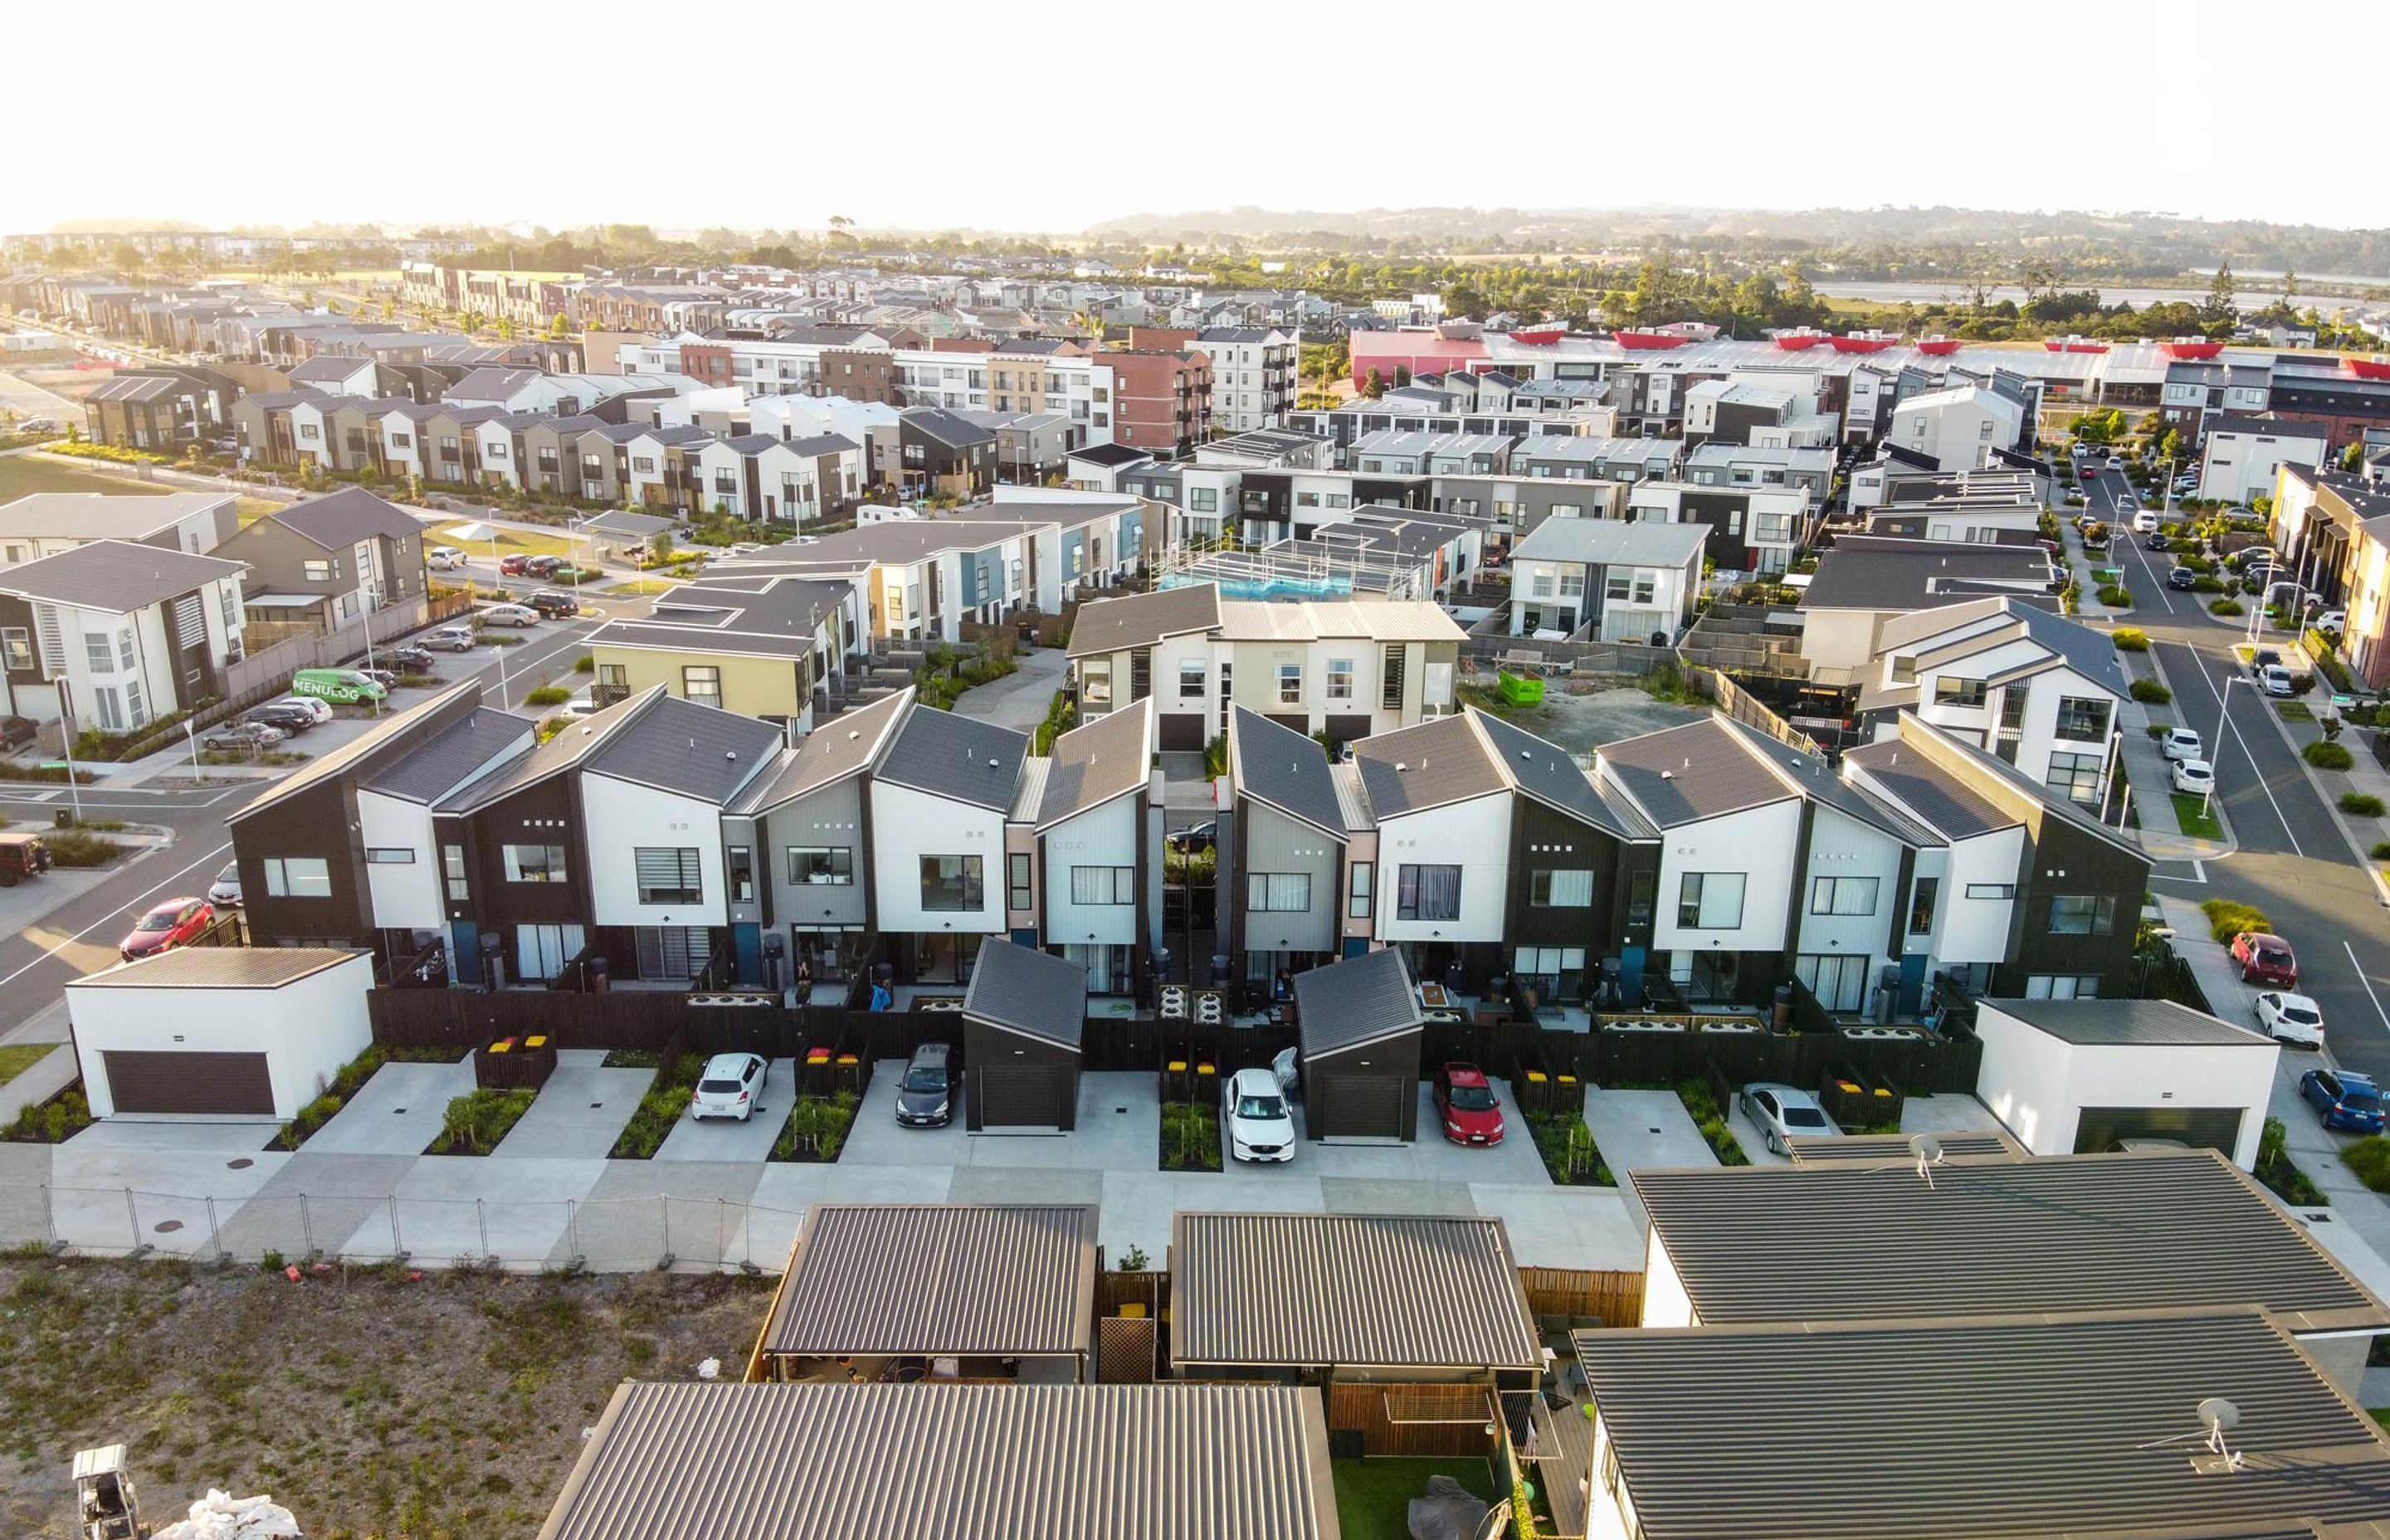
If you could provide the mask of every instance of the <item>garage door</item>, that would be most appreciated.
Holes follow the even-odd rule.
[[[2195,1149],[2214,1149],[2230,1157],[2236,1147],[2244,1113],[2243,1109],[2149,1108],[2085,1108],[2080,1111],[2075,1153],[2105,1152],[2125,1139],[2171,1140]]]
[[[983,1127],[1060,1128],[1066,1125],[1066,1108],[1070,1105],[1071,1077],[1069,1070],[1056,1066],[996,1066],[973,1072]]]
[[[1413,1085],[1394,1076],[1324,1076],[1321,1088],[1325,1104],[1321,1130],[1323,1138],[1399,1139],[1402,1132],[1403,1097],[1417,1094]]]
[[[260,1053],[226,1053],[103,1050],[101,1056],[116,1113],[275,1115],[275,1108],[266,1055]]]

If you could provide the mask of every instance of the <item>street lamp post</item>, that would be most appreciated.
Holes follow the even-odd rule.
[[[2215,786],[2215,766],[2220,756],[2220,750],[2228,720],[2229,692],[2232,687],[2252,682],[2237,674],[2227,677],[2219,692],[2219,719],[2215,748],[2209,752],[2210,775],[2208,789],[2203,793],[2202,805],[2203,817],[2209,815]]]
[[[201,771],[193,724],[186,716],[182,725],[189,750],[195,781],[204,781],[205,777]]]

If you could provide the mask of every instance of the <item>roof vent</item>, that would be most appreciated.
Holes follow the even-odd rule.
[[[851,729],[847,735],[850,741],[858,740],[860,736],[858,731]]]
[[[986,762],[989,768],[993,769],[999,767],[999,760],[995,757],[990,757]]]
[[[1409,767],[1406,763],[1401,762],[1397,762],[1394,766],[1396,773],[1403,773],[1407,771]]]
[[[1660,777],[1664,781],[1672,781],[1675,777],[1675,772],[1664,769],[1660,772]]]

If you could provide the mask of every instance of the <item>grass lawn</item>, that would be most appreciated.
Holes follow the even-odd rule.
[[[659,596],[672,591],[681,585],[677,581],[648,577],[622,581],[607,587],[604,592],[610,595],[641,596]]]
[[[2386,1429],[2390,1429],[2390,1408],[2374,1408],[2369,1414],[2371,1418]]]
[[[2276,701],[2276,708],[2282,720],[2293,722],[2306,722],[2314,720],[2312,712],[2303,701]]]
[[[87,470],[26,456],[0,456],[0,504],[38,493],[89,493],[128,494],[164,494],[179,489],[170,485]]]
[[[2170,792],[2170,797],[2180,831],[2187,836],[2219,841],[2223,838],[2220,823],[2211,813],[2202,812],[2203,799],[2197,795],[2180,792]]]
[[[6,1084],[62,1045],[54,1043],[0,1046],[0,1084]]]
[[[574,557],[575,544],[569,535],[542,533],[501,527],[494,528],[499,558],[513,554],[551,555],[569,559]],[[468,551],[469,556],[485,558],[491,555],[491,541],[487,536],[468,541],[452,538],[446,532],[475,520],[461,516],[453,520],[428,526],[430,539],[436,544],[451,544]],[[580,547],[589,555],[590,541],[585,537]]]
[[[1430,1476],[1449,1475],[1479,1497],[1493,1501],[1494,1492],[1490,1469],[1484,1460],[1426,1458],[1339,1458],[1331,1462],[1340,1525],[1344,1540],[1408,1540],[1407,1502],[1423,1494]]]
[[[235,502],[237,521],[239,527],[246,528],[263,516],[288,505],[269,499],[249,496],[237,496]]]

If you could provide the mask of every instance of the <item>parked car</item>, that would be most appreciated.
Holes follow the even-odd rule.
[[[1470,1146],[1495,1147],[1502,1142],[1506,1126],[1500,1106],[1486,1074],[1473,1064],[1454,1062],[1440,1066],[1433,1080],[1432,1097],[1441,1130],[1449,1142]]]
[[[531,558],[527,554],[516,553],[503,557],[500,560],[498,570],[501,575],[515,576],[526,574]]]
[[[1843,1132],[1826,1114],[1814,1095],[1785,1084],[1755,1083],[1743,1086],[1739,1097],[1740,1108],[1760,1133],[1767,1149],[1779,1154],[1786,1152],[1788,1138],[1835,1136]]]
[[[2269,665],[2263,670],[2259,676],[2260,686],[2267,696],[2286,698],[2295,694],[2295,681],[2290,671],[2281,665]]]
[[[1165,842],[1170,850],[1185,854],[1198,853],[1214,849],[1216,842],[1216,821],[1207,821],[1189,828],[1170,832],[1166,837]]]
[[[757,1054],[719,1054],[709,1060],[692,1094],[690,1115],[693,1120],[719,1117],[746,1121],[757,1111],[768,1062]]]
[[[335,714],[328,699],[301,694],[294,688],[294,694],[265,703],[274,706],[294,706],[307,712],[311,721],[319,724],[332,720]]]
[[[360,677],[380,687],[385,694],[396,687],[397,674],[389,669],[376,668],[359,668],[351,671]]]
[[[285,740],[289,736],[283,729],[266,723],[243,719],[225,725],[200,740],[201,747],[210,752],[248,753],[269,748]]]
[[[2351,1071],[2319,1068],[2306,1072],[2300,1079],[2300,1095],[2318,1110],[2323,1127],[2344,1129],[2361,1134],[2378,1134],[2385,1131],[2385,1109],[2380,1086],[2369,1076]]]
[[[952,1120],[954,1085],[951,1046],[944,1043],[926,1043],[916,1048],[898,1084],[894,1111],[898,1124],[910,1127],[935,1127],[947,1125]]]
[[[2253,1008],[2259,1029],[2281,1043],[2321,1050],[2324,1039],[2324,1025],[2319,1006],[2313,998],[2295,993],[2270,991],[2258,994]]]
[[[559,710],[559,714],[569,718],[580,718],[593,715],[602,709],[594,700],[590,692],[585,689],[572,697]]]
[[[564,558],[554,555],[543,554],[531,557],[522,566],[521,571],[526,575],[544,579],[564,565]]]
[[[2346,624],[2346,613],[2345,610],[2329,610],[2315,617],[2312,623],[2317,630],[2336,635],[2345,632]]]
[[[2134,514],[2133,528],[2135,533],[2146,534],[2158,531],[2160,524],[2160,514],[2154,510],[2143,509]]]
[[[2167,550],[2171,543],[2169,535],[2162,530],[2150,533],[2144,542],[2145,548],[2152,551],[2163,551]]]
[[[2194,795],[2205,795],[2213,792],[2215,786],[2213,767],[2209,763],[2200,759],[2176,760],[2170,766],[2170,781],[2174,790]]]
[[[430,649],[418,644],[408,643],[382,649],[379,655],[384,661],[400,670],[412,672],[428,670],[434,666],[435,660]]]
[[[536,623],[540,617],[537,611],[524,604],[501,603],[485,606],[478,613],[478,617],[484,625],[499,625],[516,628],[527,628]]]
[[[425,648],[461,653],[469,651],[479,645],[479,639],[473,626],[460,624],[439,627],[424,635],[422,644]]]
[[[2160,741],[2162,754],[2168,760],[2198,760],[2204,758],[2204,747],[2200,735],[2193,729],[2176,727],[2167,730]]]
[[[427,554],[428,564],[434,570],[450,571],[464,567],[468,554],[460,548],[450,545],[439,545],[431,548]]]
[[[276,701],[260,705],[243,713],[240,723],[266,725],[288,737],[310,730],[318,724],[314,715],[304,705]]]
[[[2264,672],[2268,667],[2279,665],[2283,661],[2279,650],[2268,648],[2260,648],[2254,650],[2251,657],[2250,670],[2252,676],[2262,678]]]
[[[241,908],[243,896],[238,861],[226,863],[218,875],[207,893],[208,902],[218,910]]]
[[[527,601],[528,607],[542,617],[549,619],[569,618],[579,614],[579,605],[571,594],[554,590],[542,590],[532,595]]]
[[[199,898],[178,898],[158,905],[146,914],[120,943],[120,955],[126,962],[186,945],[203,934],[213,922],[215,913],[210,904]]]
[[[2178,565],[2168,569],[2165,581],[2168,588],[2178,591],[2190,591],[2195,589],[2199,575],[2189,568]]]
[[[1221,1123],[1227,1132],[1230,1158],[1240,1161],[1282,1162],[1293,1160],[1297,1143],[1291,1107],[1276,1075],[1268,1069],[1251,1068],[1236,1072],[1222,1086]]]
[[[47,417],[37,416],[27,417],[19,423],[18,431],[21,434],[56,434],[59,430],[57,421]]]
[[[13,887],[27,878],[40,875],[52,869],[53,856],[38,836],[31,833],[0,833],[0,888]]]
[[[2243,982],[2275,984],[2286,989],[2294,989],[2298,982],[2298,966],[2289,943],[2271,933],[2242,931],[2233,935],[2229,953]]]

